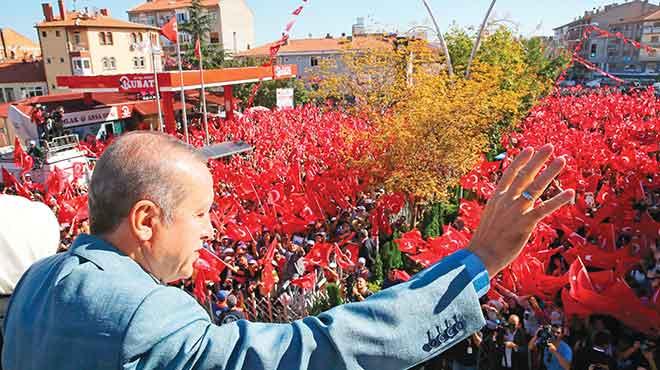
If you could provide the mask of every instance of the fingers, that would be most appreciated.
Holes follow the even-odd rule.
[[[511,185],[507,191],[509,197],[514,198],[518,197],[534,179],[552,153],[555,148],[550,144],[546,144],[540,148],[532,158],[519,172]]]
[[[556,158],[548,167],[548,168],[539,175],[526,189],[527,192],[529,192],[534,200],[538,199],[543,193],[547,187],[560,172],[562,171],[566,164],[565,158]],[[527,202],[531,205],[532,202],[520,196],[519,200],[522,201]]]
[[[509,187],[513,181],[516,177],[521,168],[526,165],[531,158],[534,152],[533,148],[529,147],[521,152],[513,161],[507,168],[504,172],[497,186],[496,193],[505,192]]]
[[[561,207],[566,204],[573,201],[575,196],[575,191],[571,189],[572,190],[567,190],[557,195],[548,201],[543,203],[537,207],[529,211],[526,215],[531,217],[534,221],[534,225],[535,224]]]

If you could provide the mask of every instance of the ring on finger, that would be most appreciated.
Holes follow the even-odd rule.
[[[529,201],[533,201],[535,200],[531,193],[528,191],[523,191],[520,196]]]

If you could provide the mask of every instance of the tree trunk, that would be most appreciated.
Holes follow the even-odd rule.
[[[450,55],[448,49],[441,31],[432,11],[427,1],[428,0],[422,0],[428,12],[433,23],[444,54],[446,59],[448,75],[452,78],[454,74]]]
[[[471,54],[468,61],[465,74],[465,78],[468,79],[470,72],[470,68],[473,61],[480,46],[482,38],[486,28],[487,22],[494,7],[496,0],[492,0],[489,8],[483,20],[480,28],[475,42],[472,49]]]

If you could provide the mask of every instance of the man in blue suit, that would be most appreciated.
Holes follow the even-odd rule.
[[[572,199],[573,191],[567,191],[534,208],[535,201],[564,165],[563,159],[556,159],[539,177],[535,177],[552,153],[552,146],[543,147],[535,154],[531,148],[522,152],[505,173],[468,248],[455,253],[403,283],[374,295],[365,301],[336,307],[316,317],[310,317],[288,324],[260,324],[242,320],[216,327],[205,312],[187,293],[163,283],[191,276],[202,243],[212,236],[209,212],[214,196],[214,184],[203,157],[181,142],[157,133],[141,132],[124,135],[108,148],[97,163],[89,189],[89,206],[92,235],[80,235],[68,252],[41,260],[32,266],[18,284],[9,305],[4,332],[3,366],[5,370],[52,369],[405,369],[436,355],[481,328],[484,322],[478,299],[489,289],[489,280],[517,256],[538,221]]]

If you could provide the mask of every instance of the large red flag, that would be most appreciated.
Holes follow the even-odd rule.
[[[172,16],[168,22],[162,27],[160,31],[162,35],[170,41],[174,43],[176,43],[178,39],[178,27],[177,23],[176,16]]]

